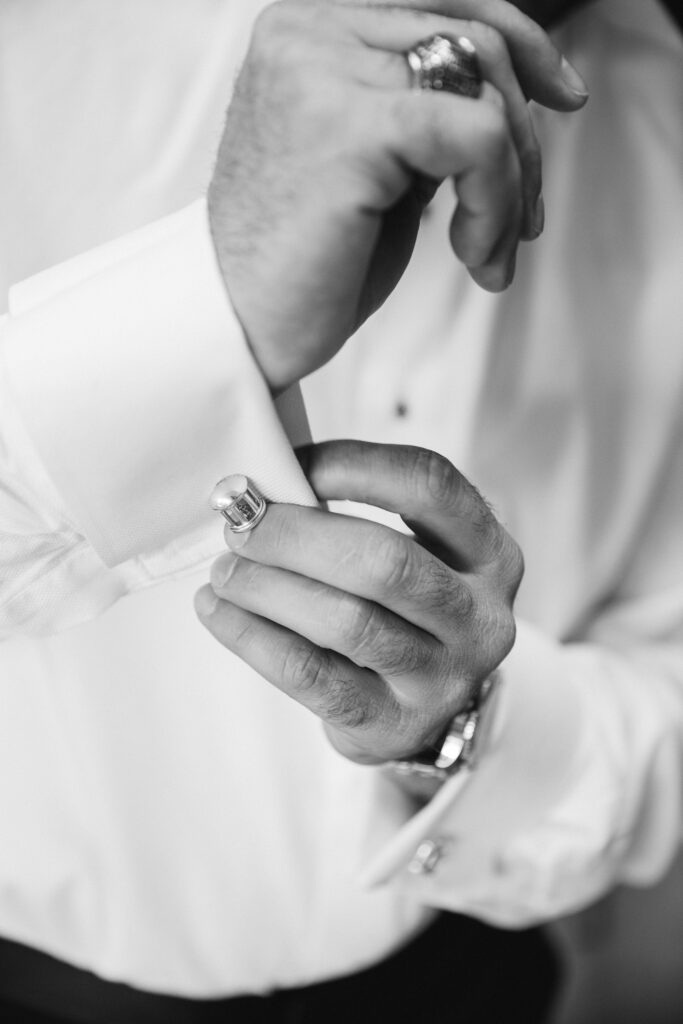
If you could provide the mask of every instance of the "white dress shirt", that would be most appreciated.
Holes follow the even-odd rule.
[[[514,928],[582,906],[618,881],[646,883],[664,871],[680,840],[683,766],[683,498],[681,280],[683,257],[681,42],[655,0],[601,0],[567,22],[557,41],[591,84],[588,108],[570,117],[538,111],[549,225],[541,241],[521,251],[515,286],[498,298],[479,291],[455,263],[445,240],[451,197],[443,188],[425,219],[414,259],[396,294],[329,366],[304,383],[313,437],[349,436],[426,445],[445,453],[482,489],[525,552],[528,571],[519,597],[519,639],[503,667],[504,685],[490,746],[466,787],[452,779],[422,811],[378,770],[354,765],[330,749],[319,722],[222,649],[194,618],[191,599],[222,545],[221,524],[205,503],[218,477],[244,471],[275,501],[313,501],[290,448],[306,430],[296,390],[273,406],[232,312],[216,266],[203,199],[230,89],[257,5],[246,0],[38,1],[0,6],[2,259],[0,274],[10,291],[0,346],[0,934],[140,988],[197,996],[259,992],[345,973],[376,961],[422,926],[435,907],[453,908]],[[426,838],[438,848],[434,871],[415,871],[414,852]]]

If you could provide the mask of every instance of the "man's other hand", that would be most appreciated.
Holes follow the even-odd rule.
[[[504,0],[406,0],[390,5],[314,0],[284,0],[265,9],[258,18],[230,108],[209,193],[210,220],[219,261],[230,297],[260,366],[273,391],[281,390],[326,363],[394,288],[410,259],[422,210],[438,183],[449,177],[454,181],[457,204],[450,231],[452,248],[481,286],[494,292],[505,288],[512,278],[518,240],[537,236],[542,226],[540,154],[527,108],[527,97],[561,110],[578,109],[587,97],[540,27]],[[406,51],[436,33],[470,37],[477,49],[486,84],[478,100],[410,88]]]
[[[347,499],[372,504],[401,514],[414,537],[366,520],[312,508],[273,503],[252,533],[236,535],[226,529],[226,540],[233,549],[214,563],[210,585],[198,592],[196,606],[201,621],[219,641],[277,687],[321,717],[333,745],[347,757],[365,764],[412,756],[437,741],[451,718],[465,707],[512,647],[515,631],[512,604],[523,573],[521,553],[474,487],[445,459],[425,449],[341,441],[306,448],[306,471],[320,500]]]

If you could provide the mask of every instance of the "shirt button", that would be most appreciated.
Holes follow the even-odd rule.
[[[427,839],[421,842],[408,866],[408,871],[413,874],[419,875],[430,874],[435,870],[444,852],[443,844],[434,840]]]
[[[394,411],[395,415],[399,418],[405,418],[408,414],[408,408],[407,404],[403,401],[399,401],[395,404]]]

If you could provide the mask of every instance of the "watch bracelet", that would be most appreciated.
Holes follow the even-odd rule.
[[[500,683],[500,674],[496,669],[484,681],[477,695],[466,708],[454,715],[439,746],[435,746],[412,758],[392,760],[387,764],[399,775],[445,781],[465,768],[472,770],[475,766],[480,745],[481,727],[485,712],[492,703]]]

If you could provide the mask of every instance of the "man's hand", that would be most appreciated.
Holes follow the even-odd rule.
[[[452,176],[458,201],[450,232],[453,250],[482,286],[495,292],[510,283],[518,239],[535,237],[542,227],[540,156],[526,105],[527,96],[563,111],[580,107],[587,97],[573,90],[571,73],[540,27],[503,0],[404,0],[390,6],[326,0],[285,0],[265,9],[257,20],[248,54],[237,83],[209,192],[210,221],[219,260],[230,297],[264,375],[276,392],[323,365],[392,291],[410,259],[422,210],[439,182]],[[434,33],[468,36],[476,45],[486,85],[478,100],[411,89],[405,52]]]
[[[369,521],[312,508],[273,504],[253,533],[236,535],[226,529],[226,539],[234,551],[218,558],[211,573],[212,586],[198,591],[196,606],[200,619],[214,636],[273,684],[322,718],[334,747],[352,760],[370,764],[414,755],[436,741],[453,716],[464,707],[512,647],[515,631],[512,604],[523,572],[521,553],[478,493],[447,460],[423,449],[342,441],[309,447],[307,471],[319,499],[348,499],[373,504],[401,514],[416,536],[412,537]]]

